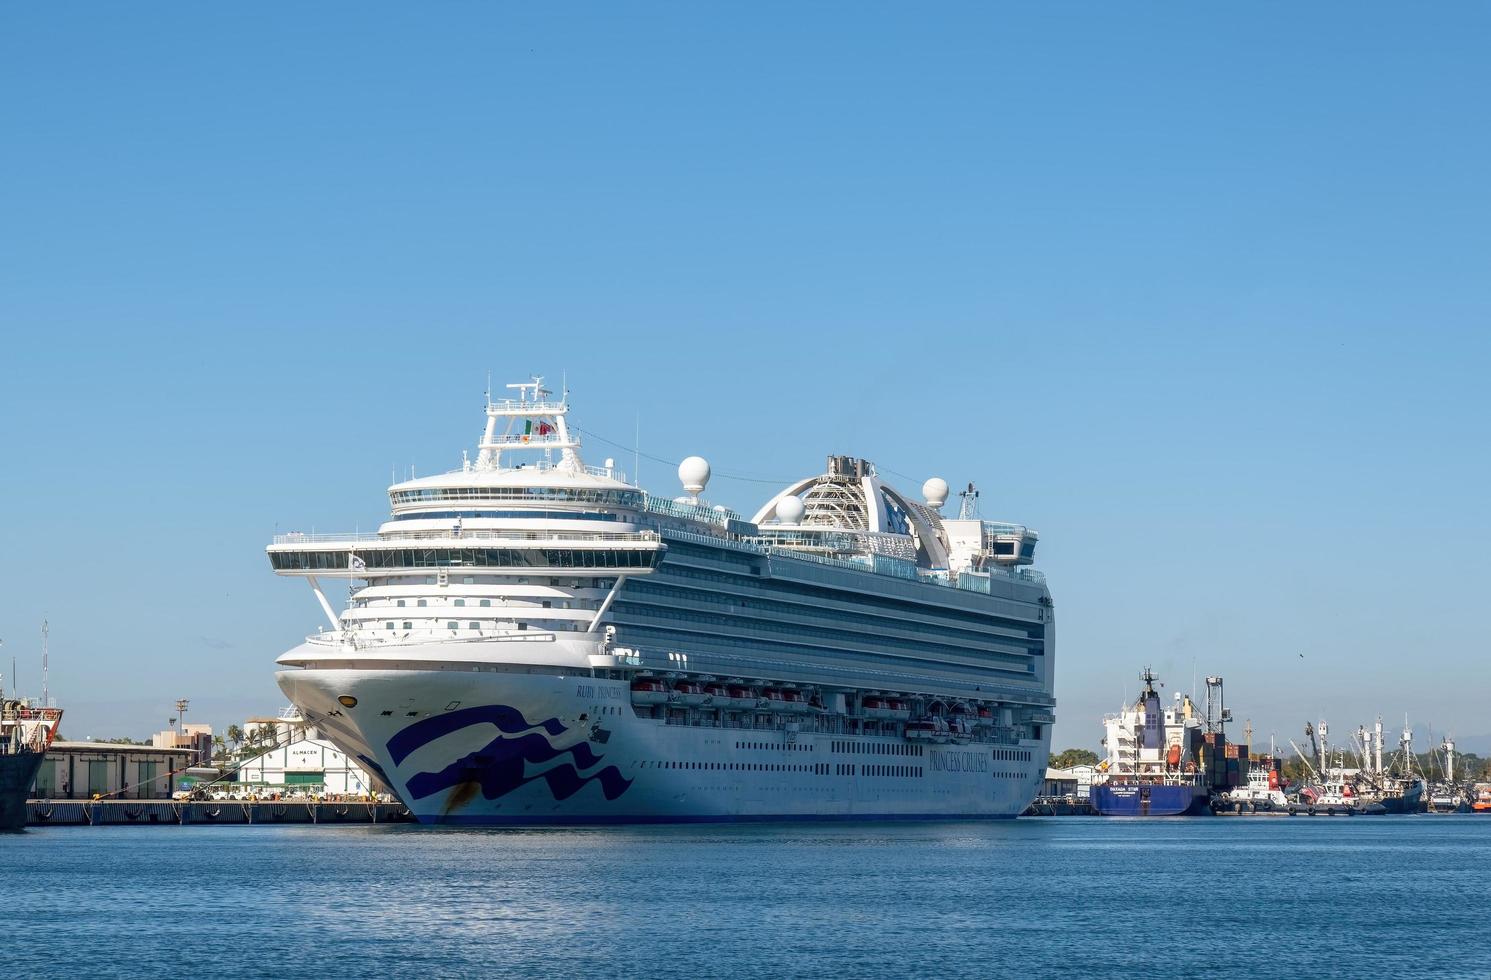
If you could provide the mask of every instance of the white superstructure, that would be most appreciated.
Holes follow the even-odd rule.
[[[327,618],[327,628],[280,657],[279,683],[311,724],[385,781],[427,822],[518,823],[814,817],[1015,816],[1034,798],[1047,758],[1053,707],[1053,607],[1042,577],[1029,568],[1037,535],[1021,526],[941,518],[948,485],[934,477],[916,502],[883,482],[867,460],[831,456],[825,473],[797,482],[769,500],[751,521],[703,501],[710,467],[697,456],[679,466],[685,495],[672,500],[647,495],[613,465],[585,466],[565,397],[555,399],[536,378],[489,405],[476,456],[451,472],[391,486],[391,518],[373,535],[281,535],[267,550],[277,573],[307,579]],[[330,580],[350,586],[350,605],[337,613],[326,595]]]

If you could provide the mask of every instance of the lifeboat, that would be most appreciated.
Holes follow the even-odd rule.
[[[801,690],[786,688],[767,688],[761,693],[766,703],[766,710],[785,712],[799,712],[808,710],[807,698]]]
[[[905,720],[910,718],[910,707],[908,703],[902,700],[896,699],[891,699],[887,702],[890,713],[889,717],[896,720]]]
[[[888,700],[878,697],[865,697],[862,702],[863,713],[866,718],[875,719],[889,719],[895,716]]]
[[[633,680],[631,687],[631,698],[633,703],[639,705],[654,705],[667,703],[670,697],[670,693],[667,684],[659,678],[645,677]]]
[[[981,706],[977,708],[976,714],[980,724],[989,725],[993,724],[994,717],[992,709],[986,706]]]
[[[708,696],[702,683],[691,681],[679,681],[674,686],[674,691],[676,695],[675,702],[682,705],[696,707],[705,703]]]
[[[1173,769],[1179,766],[1182,754],[1181,746],[1177,744],[1170,746],[1167,755],[1167,767]]]
[[[725,685],[714,683],[704,685],[705,696],[705,706],[716,707],[723,707],[728,706],[730,701],[728,689]]]
[[[724,706],[738,708],[751,708],[756,706],[759,699],[756,693],[752,688],[742,685],[727,685],[727,696],[723,700]]]
[[[936,727],[931,721],[918,721],[908,722],[905,727],[904,734],[908,740],[919,741],[930,741],[936,732]]]

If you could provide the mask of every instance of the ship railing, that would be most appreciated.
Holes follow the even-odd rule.
[[[986,576],[963,572],[955,577],[946,570],[923,570],[911,560],[883,553],[874,553],[840,556],[824,554],[773,544],[770,536],[740,537],[671,529],[662,531],[664,537],[713,546],[722,546],[755,553],[859,571],[864,571],[946,587],[991,594],[990,574],[1038,585],[1046,583],[1044,574],[1028,568],[993,569]],[[846,539],[856,536],[855,532],[835,532],[843,535]],[[891,537],[861,533],[859,537]]]
[[[980,522],[985,533],[997,536],[1036,536],[1036,532],[1031,531],[1027,526],[1007,522],[985,521]]]
[[[582,473],[595,477],[615,480],[630,485],[625,471],[618,467],[607,467],[567,462],[563,460],[539,459],[509,466],[484,467],[472,463],[463,468],[445,471],[442,475],[468,474],[475,472],[537,472]],[[543,442],[534,441],[526,444],[493,444],[491,448],[505,451],[529,448],[541,449],[548,448]],[[571,444],[578,444],[572,437]]]
[[[712,506],[702,503],[682,502],[646,494],[644,501],[644,509],[651,513],[725,527],[729,522],[743,522],[739,514],[728,509],[717,510]]]
[[[995,568],[983,573],[973,572],[964,570],[955,574],[943,569],[919,570],[920,580],[930,583],[985,594],[991,594],[993,577],[998,577],[1038,585],[1045,584],[1045,575],[1032,569],[1031,568]]]
[[[412,631],[406,634],[401,633],[391,638],[350,635],[342,632],[324,631],[307,635],[304,642],[316,646],[350,648],[359,651],[375,650],[388,647],[402,647],[455,644],[518,642],[556,642],[557,634],[547,631],[519,631],[511,633],[486,632],[476,635],[451,635],[449,630],[431,630],[426,632]]]
[[[417,540],[435,542],[491,541],[546,541],[647,542],[660,540],[656,531],[627,532],[549,531],[527,531],[500,529],[462,529],[458,534],[452,529],[413,531],[330,533],[312,533],[292,532],[273,536],[272,544],[279,545],[322,544],[336,543],[357,544]]]
[[[760,534],[752,541],[765,547],[817,549],[832,552],[859,552],[906,560],[914,562],[916,557],[915,543],[904,535],[833,528],[813,529],[776,529],[769,525],[760,527]]]
[[[618,467],[599,467],[586,464],[568,463],[562,459],[558,460],[540,459],[514,466],[502,467],[502,471],[531,471],[543,473],[554,472],[580,472],[593,477],[615,480],[624,483],[629,483],[626,472]],[[508,442],[494,448],[510,449],[517,448],[545,448],[544,443],[536,439],[530,443]]]
[[[568,414],[567,402],[511,399],[501,399],[488,402],[488,408],[497,413],[518,413],[518,417],[529,416],[550,416]]]

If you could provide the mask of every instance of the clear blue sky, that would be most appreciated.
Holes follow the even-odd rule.
[[[1379,713],[1467,736],[1491,732],[1486,706],[1491,209],[1491,16],[1482,4],[842,4],[318,4],[292,8],[9,3],[0,16],[0,483],[10,515],[0,530],[0,658],[19,657],[24,688],[39,689],[37,624],[53,622],[52,684],[75,736],[142,735],[163,725],[179,695],[217,726],[280,706],[271,662],[319,621],[309,590],[271,575],[262,549],[276,529],[369,530],[384,515],[391,468],[448,469],[476,439],[484,378],[568,372],[580,425],[626,444],[640,415],[644,451],[669,459],[700,452],[720,471],[783,480],[818,471],[826,452],[859,453],[898,473],[979,482],[986,516],[1035,525],[1059,613],[1059,743],[1097,746],[1099,714],[1117,708],[1146,662],[1185,688],[1194,669],[1227,676],[1230,702],[1266,738],[1324,714],[1341,733]],[[772,488],[717,478],[713,498],[749,510]],[[673,473],[644,460],[643,483],[672,493]]]

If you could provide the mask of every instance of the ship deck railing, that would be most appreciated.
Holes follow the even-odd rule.
[[[662,537],[712,546],[730,548],[776,558],[780,557],[822,565],[878,574],[990,595],[992,578],[996,576],[1034,585],[1044,585],[1046,580],[1043,574],[1033,569],[1021,567],[993,570],[983,575],[964,572],[955,574],[943,569],[921,569],[911,562],[884,554],[871,554],[849,557],[837,557],[728,537],[724,534],[710,534],[685,530],[665,529]]]
[[[436,629],[388,638],[374,635],[357,636],[354,631],[323,631],[307,635],[304,642],[317,646],[344,647],[353,651],[373,651],[386,648],[403,648],[434,645],[493,642],[528,642],[551,643],[558,639],[556,632],[534,630],[495,632],[479,631],[475,635],[454,631]]]
[[[627,532],[525,531],[499,529],[464,529],[458,534],[443,529],[438,531],[393,531],[387,532],[311,533],[293,532],[273,536],[273,545],[331,544],[375,544],[380,542],[418,540],[433,543],[451,543],[471,541],[591,541],[600,543],[615,542],[654,542],[661,539],[656,531]]]

